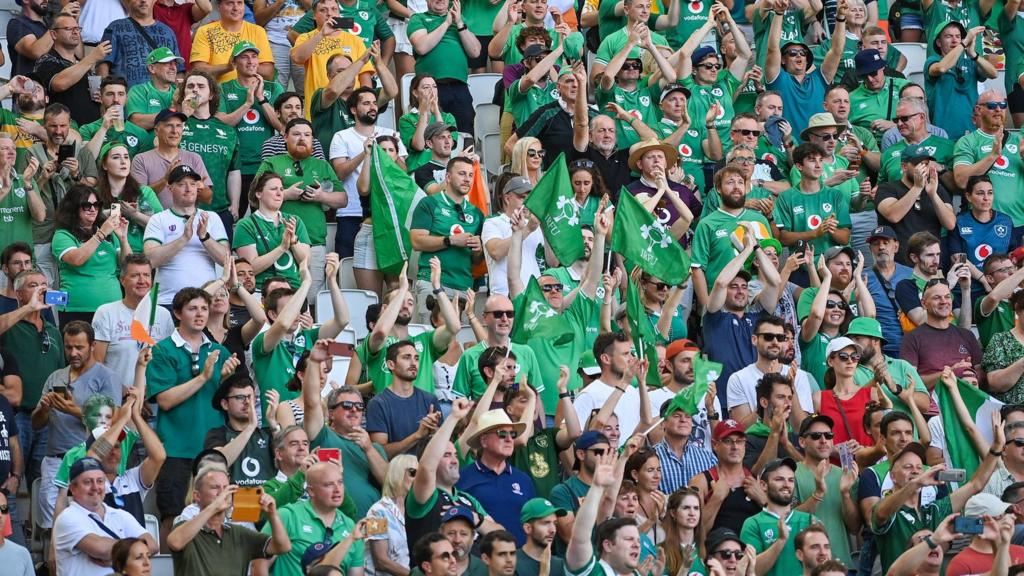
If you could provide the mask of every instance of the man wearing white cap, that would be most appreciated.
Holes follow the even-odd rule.
[[[1013,526],[1014,516],[1011,509],[1012,505],[991,494],[980,493],[971,497],[967,502],[964,509],[964,517],[983,518],[983,531],[972,538],[969,546],[954,557],[948,565],[946,576],[965,576],[971,574],[982,574],[991,570],[1000,541],[1000,532],[1007,529],[1006,525]],[[1011,565],[1024,565],[1024,546],[1010,545],[1009,550]]]

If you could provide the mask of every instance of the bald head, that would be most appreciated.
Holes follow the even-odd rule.
[[[341,467],[332,462],[323,462],[313,465],[306,473],[307,491],[310,497],[310,501],[315,509],[325,512],[340,507],[344,500],[344,486]]]
[[[1003,130],[1005,126],[1007,115],[1007,100],[1002,90],[996,89],[989,89],[980,94],[974,110],[975,116],[975,122],[981,129],[990,134]],[[1000,104],[1000,106],[995,106],[995,104]]]
[[[483,322],[493,336],[503,340],[508,337],[511,331],[514,318],[514,310],[512,302],[507,296],[499,294],[495,294],[487,298],[484,308],[483,318]]]

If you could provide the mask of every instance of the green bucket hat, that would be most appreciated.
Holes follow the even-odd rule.
[[[592,350],[586,350],[580,358],[579,369],[589,376],[595,376],[601,374],[601,369],[596,359]]]
[[[876,319],[865,317],[857,317],[850,322],[846,335],[847,337],[854,336],[864,336],[879,339],[884,346],[887,343],[886,339],[883,337],[880,324]]]

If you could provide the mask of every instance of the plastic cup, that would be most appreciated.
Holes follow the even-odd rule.
[[[99,93],[102,78],[97,75],[87,75],[87,80],[89,88],[91,94],[96,95]]]
[[[114,107],[117,108],[120,114],[113,120],[112,125],[115,131],[123,132],[125,128],[123,115],[124,111],[123,106],[118,105]]]
[[[322,193],[329,193],[333,192],[333,182],[329,180],[324,180],[319,183]]]

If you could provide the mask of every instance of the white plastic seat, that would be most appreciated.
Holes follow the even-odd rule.
[[[173,576],[174,572],[174,566],[172,556],[168,554],[158,554],[150,558],[151,566],[151,576]]]
[[[354,276],[353,267],[354,257],[345,257],[340,260],[340,271],[339,286],[343,289],[356,289],[357,287]]]
[[[411,337],[417,336],[423,333],[433,329],[431,326],[424,324],[410,324],[407,326],[408,334]]]
[[[154,539],[159,550],[160,544],[160,540],[159,521],[156,515],[150,514],[145,514],[144,517],[146,530]]]
[[[356,333],[359,341],[369,335],[365,322],[366,311],[370,305],[378,303],[378,298],[375,292],[355,289],[342,289],[341,292],[349,311],[350,326]],[[334,314],[329,291],[322,291],[317,294],[316,323],[322,324],[332,318]]]
[[[890,45],[899,50],[907,60],[907,64],[903,71],[904,75],[909,78],[911,74],[923,72],[924,68],[924,64],[927,56],[927,49],[925,43],[905,42],[897,42]]]
[[[470,74],[468,77],[468,85],[472,97],[474,109],[478,105],[486,103],[491,103],[493,99],[495,87],[498,81],[502,78],[502,74],[494,73],[482,73],[480,74]]]

